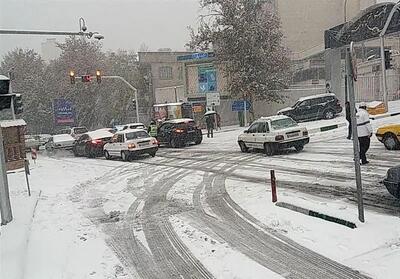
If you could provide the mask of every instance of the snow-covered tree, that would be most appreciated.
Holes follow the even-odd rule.
[[[21,94],[23,99],[24,111],[21,117],[28,123],[28,127],[31,132],[42,133],[48,132],[52,130],[53,123],[52,110],[52,104],[47,94],[44,89],[45,78],[45,64],[40,55],[31,49],[24,49],[16,48],[5,55],[0,67],[0,73],[7,75],[11,74],[11,83],[13,92]]]
[[[204,51],[211,50],[215,51],[216,62],[225,67],[225,74],[228,79],[228,89],[234,97],[244,98],[248,100],[263,99],[269,102],[278,102],[282,100],[279,90],[287,87],[290,78],[288,53],[282,45],[282,36],[280,21],[276,13],[261,1],[253,0],[199,0],[204,12],[197,30],[191,29],[191,40],[188,46],[193,49]]]

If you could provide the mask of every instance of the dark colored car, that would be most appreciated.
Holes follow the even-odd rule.
[[[396,167],[391,168],[387,171],[387,175],[385,179],[384,178],[383,183],[389,192],[391,194],[398,199],[400,199],[400,166],[396,166]]]
[[[343,109],[339,101],[333,93],[328,93],[326,94],[316,95],[302,98],[297,101],[293,106],[279,111],[277,115],[285,115],[290,117],[296,121],[308,121],[322,119],[331,119],[335,118],[337,114],[341,113]]]
[[[73,152],[75,156],[85,156],[91,158],[99,157],[104,155],[103,147],[107,143],[112,141],[113,134],[108,131],[102,130],[90,132],[81,135],[75,143],[73,148]]]
[[[157,139],[160,144],[166,145],[174,148],[181,147],[191,143],[198,144],[202,143],[202,132],[200,128],[196,126],[195,122],[191,119],[176,119],[174,120],[165,121],[158,129],[157,134]]]

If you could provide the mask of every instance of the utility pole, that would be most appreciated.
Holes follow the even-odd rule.
[[[364,215],[363,195],[361,173],[359,147],[357,124],[356,112],[355,103],[354,86],[354,82],[357,78],[355,75],[355,71],[352,67],[357,67],[352,63],[352,59],[355,59],[354,47],[352,41],[350,48],[346,48],[346,71],[348,91],[350,106],[351,122],[352,128],[353,146],[355,169],[356,183],[357,189],[358,211],[359,219],[361,222],[365,222]]]
[[[9,195],[9,189],[8,184],[6,164],[5,157],[5,153],[3,141],[2,130],[0,126],[0,205],[1,221],[1,225],[5,225],[13,220],[11,205]]]
[[[179,101],[177,95],[177,87],[175,86],[174,88],[175,100],[177,103]]]
[[[387,83],[386,79],[387,79],[386,73],[385,60],[384,37],[386,33],[394,14],[400,6],[400,2],[396,4],[395,4],[390,13],[382,30],[380,34],[381,55],[382,79],[383,97],[386,110],[388,111],[388,98]]]
[[[103,79],[117,79],[123,81],[130,89],[134,91],[135,97],[135,102],[136,114],[137,122],[140,122],[139,117],[139,102],[138,98],[137,89],[133,86],[127,81],[122,77],[120,76],[102,76]]]

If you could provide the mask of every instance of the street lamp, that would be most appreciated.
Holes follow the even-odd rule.
[[[84,19],[80,17],[79,21],[79,25],[80,29],[79,32],[72,32],[66,31],[68,32],[60,31],[50,31],[28,30],[6,30],[0,29],[0,36],[1,34],[12,35],[50,35],[55,36],[53,35],[70,36],[84,36],[88,38],[89,39],[93,38],[99,40],[105,39],[103,38],[105,37],[98,32],[85,32],[87,31],[87,27]]]
[[[344,23],[348,22],[347,21],[347,0],[344,0]]]

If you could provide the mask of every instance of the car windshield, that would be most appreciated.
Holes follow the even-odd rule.
[[[75,134],[80,134],[87,133],[88,131],[88,129],[83,127],[81,128],[75,128],[74,131]]]
[[[127,133],[126,135],[126,139],[129,140],[139,139],[144,138],[148,138],[149,136],[147,132],[143,131],[138,131],[136,132]]]
[[[271,123],[272,129],[277,130],[283,129],[286,128],[294,127],[298,125],[293,119],[289,118],[282,118],[284,119],[280,119],[271,121]]]

